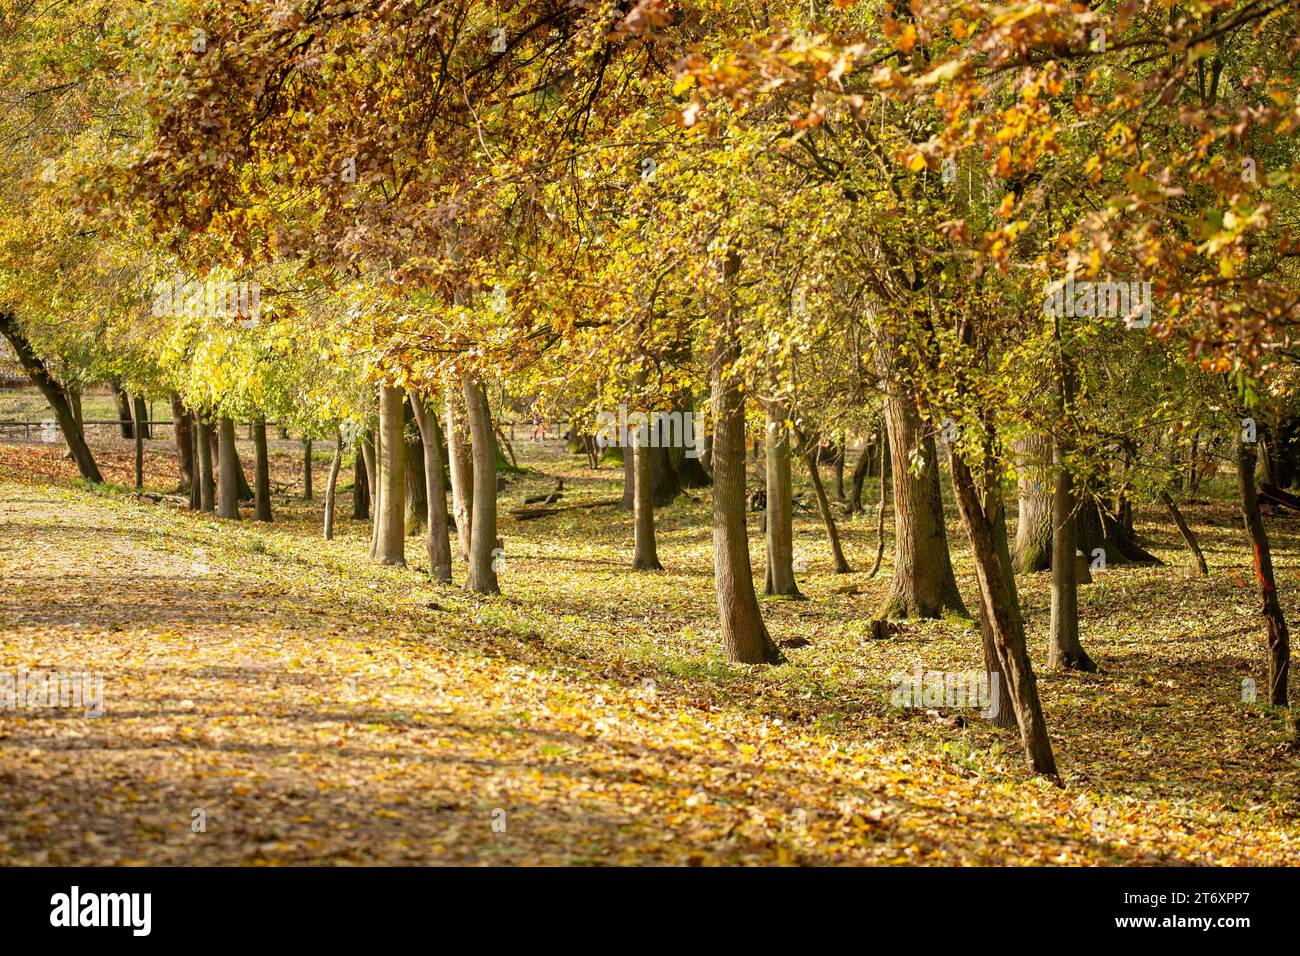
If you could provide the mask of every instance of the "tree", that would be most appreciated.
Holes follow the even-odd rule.
[[[382,564],[405,565],[405,517],[407,449],[403,435],[404,415],[402,390],[393,386],[382,385],[379,392],[379,426],[376,435],[379,444],[376,514],[372,561]]]
[[[0,332],[7,340],[31,381],[40,391],[54,412],[60,429],[81,475],[85,480],[98,483],[103,480],[81,429],[76,420],[64,386],[51,375],[42,359],[35,353],[13,313],[0,310]]]

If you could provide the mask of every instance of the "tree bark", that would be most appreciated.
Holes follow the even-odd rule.
[[[862,495],[866,478],[871,476],[873,470],[875,441],[864,445],[852,473],[851,480],[848,514],[853,515],[863,511]]]
[[[84,417],[83,410],[82,391],[80,385],[67,385],[67,392],[74,420],[79,430],[84,434]]]
[[[780,403],[771,402],[766,409],[766,436],[765,447],[766,501],[765,546],[766,555],[765,594],[803,598],[795,579],[793,550],[791,457],[789,428],[786,423],[786,410]]]
[[[462,379],[466,414],[472,446],[473,480],[473,495],[467,585],[471,591],[483,594],[496,594],[500,592],[496,569],[497,529],[497,455],[485,389],[478,381],[467,375]]]
[[[134,425],[130,400],[117,379],[113,378],[109,383],[118,412],[120,427],[120,434],[123,439],[132,439],[134,435]]]
[[[232,454],[234,455],[238,500],[243,501],[255,501],[255,491],[249,482],[237,449],[237,444],[232,441]]]
[[[313,440],[305,437],[302,441],[303,449],[303,466],[304,484],[303,499],[307,501],[313,500]]]
[[[1256,459],[1257,455],[1254,443],[1238,442],[1238,474],[1244,524],[1253,546],[1255,577],[1266,627],[1269,656],[1268,669],[1269,702],[1273,705],[1283,707],[1288,706],[1290,653],[1288,628],[1278,597],[1269,541],[1260,510],[1255,481]]]
[[[235,427],[233,421],[227,416],[221,416],[219,420],[218,449],[218,491],[217,514],[221,517],[233,520],[240,520],[238,488],[238,476],[240,468],[235,449]]]
[[[1048,481],[1052,459],[1052,441],[1047,435],[1030,435],[1019,440],[1016,445],[1017,468],[1021,473],[1018,479],[1018,517],[1014,550],[1015,569],[1022,573],[1044,570],[1051,566],[1053,531],[1053,493]],[[1073,559],[1070,568],[1073,574]]]
[[[708,487],[712,481],[701,458],[687,456],[684,449],[680,454],[674,453],[673,465],[679,487],[678,491],[683,488],[701,488]],[[695,403],[690,390],[683,390],[682,395],[683,414],[695,415]],[[705,422],[696,418],[696,435],[700,436],[705,428]]]
[[[847,450],[847,441],[845,435],[841,432],[836,447],[836,453],[833,464],[836,483],[836,500],[843,503],[846,499],[845,486],[844,480]]]
[[[1054,481],[1053,512],[1051,607],[1050,618],[1049,667],[1094,672],[1098,668],[1081,645],[1079,634],[1075,556],[1077,549],[1074,500],[1071,476],[1058,451],[1056,458],[1057,470]]]
[[[370,482],[366,475],[366,454],[361,450],[362,440],[358,438],[353,448],[352,469],[352,518],[356,521],[364,521],[370,517]]]
[[[177,448],[180,480],[177,491],[187,491],[192,487],[194,478],[194,453],[191,417],[177,394],[173,393],[170,398],[175,442]]]
[[[137,427],[135,428],[134,447],[134,485],[136,489],[143,489],[143,448],[144,432],[137,421]]]
[[[884,400],[893,476],[893,501],[895,516],[895,565],[891,586],[875,615],[876,620],[913,617],[938,618],[946,612],[967,613],[957,586],[950,558],[940,487],[937,451],[933,435],[926,432],[913,395],[899,389],[891,368],[885,368],[885,378],[892,382]],[[924,464],[919,474],[912,473],[911,462],[913,449],[918,450]]]
[[[738,253],[730,252],[724,260],[723,276],[729,298],[716,331],[711,360],[712,403],[715,428],[712,442],[714,571],[722,640],[727,659],[736,664],[780,663],[782,658],[765,625],[754,588],[746,523],[745,483],[746,479],[744,401],[734,367],[740,356],[738,320],[732,289],[740,265]]]
[[[372,522],[371,545],[371,554],[373,558],[373,546],[374,542],[373,523],[377,517],[378,503],[380,491],[378,484],[378,463],[376,459],[376,452],[375,435],[372,429],[367,429],[360,441],[360,457],[365,477],[367,493],[367,513],[364,517]]]
[[[474,490],[472,449],[466,423],[465,399],[462,389],[448,387],[445,400],[446,428],[446,438],[448,446],[448,464],[452,495],[452,514],[456,528],[460,558],[468,560],[471,543],[473,494]],[[492,490],[495,496],[495,483]]]
[[[636,429],[631,438],[632,447],[625,451],[625,456],[630,454],[633,461],[634,495],[634,552],[633,569],[640,571],[657,571],[663,569],[657,554],[654,519],[654,473],[653,460],[655,453],[664,450],[649,447],[651,425],[645,424]],[[639,387],[644,382],[644,372],[638,375]]]
[[[144,395],[136,394],[133,399],[135,430],[135,437],[147,440],[151,440],[151,426],[149,418],[149,405]]]
[[[402,435],[404,420],[403,393],[401,389],[385,385],[380,388],[379,401],[378,455],[379,463],[377,514],[373,561],[380,564],[404,566],[405,518],[406,446]]]
[[[196,415],[197,425],[198,476],[199,492],[199,510],[205,513],[213,513],[215,506],[215,497],[216,483],[214,475],[212,447],[212,425],[201,416]]]
[[[44,362],[37,354],[18,325],[16,318],[11,312],[0,312],[0,333],[7,339],[29,378],[40,391],[53,410],[70,452],[82,478],[90,482],[101,483],[103,479],[85,438],[83,431],[78,427],[65,389],[49,372]]]
[[[1071,359],[1061,347],[1060,322],[1058,318],[1056,336],[1060,362],[1057,372],[1056,406],[1057,418],[1056,437],[1052,445],[1052,459],[1054,467],[1052,510],[1052,570],[1049,645],[1049,668],[1074,669],[1095,673],[1097,667],[1082,646],[1079,634],[1077,588],[1075,557],[1077,550],[1077,507],[1069,456],[1073,450],[1074,420],[1074,371]]]
[[[406,513],[406,531],[409,536],[427,528],[429,504],[427,496],[427,482],[425,474],[425,456],[422,434],[419,430],[409,394],[404,403],[404,422],[417,424],[413,436],[404,426],[403,439],[407,462],[405,499]]]
[[[634,448],[630,441],[626,444],[621,443],[624,436],[620,435],[620,448],[622,455],[624,475],[622,499],[616,507],[617,511],[634,512],[635,508],[635,457]]]
[[[335,498],[338,478],[341,466],[343,442],[341,432],[336,430],[335,443],[335,449],[332,457],[330,470],[327,482],[324,510],[324,527],[323,531],[325,540],[332,540],[333,534],[335,511]]]
[[[879,571],[882,561],[885,545],[884,535],[886,510],[889,499],[890,444],[887,431],[882,429],[880,436],[880,462],[879,466],[880,486],[880,495],[876,527],[877,546],[876,553],[868,577],[873,579]]]
[[[265,421],[259,418],[253,425],[255,452],[255,520],[268,522],[273,521],[269,472],[269,461]]]
[[[423,471],[426,487],[427,515],[427,547],[431,575],[434,580],[445,583],[452,582],[451,557],[443,467],[437,411],[429,409],[421,396],[412,391],[408,393],[411,407],[422,437]]]
[[[953,484],[960,514],[970,540],[979,588],[982,621],[987,622],[1007,686],[1005,696],[1009,696],[1016,715],[1028,764],[1033,772],[1055,777],[1057,773],[1054,757],[1043,714],[1030,659],[1025,645],[1023,625],[1008,548],[999,548],[999,540],[1006,542],[1005,530],[999,535],[996,525],[1004,521],[999,488],[994,484],[981,494],[968,468],[959,454],[952,457]]]

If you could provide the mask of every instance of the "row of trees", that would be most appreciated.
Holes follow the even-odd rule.
[[[1255,486],[1261,448],[1267,485],[1287,485],[1293,467],[1290,326],[1296,316],[1297,10],[1277,2],[1019,4],[666,2],[396,3],[379,0],[105,2],[83,10],[12,9],[4,18],[3,329],[72,436],[47,360],[138,392],[175,396],[179,418],[195,422],[195,506],[238,513],[234,422],[255,423],[258,489],[265,487],[265,421],[279,421],[357,452],[373,504],[372,560],[400,564],[410,521],[424,522],[433,577],[450,582],[457,552],[470,590],[496,594],[498,426],[511,408],[545,407],[593,457],[597,413],[619,406],[705,413],[708,468],[635,440],[626,464],[637,569],[658,569],[653,513],[681,486],[711,485],[719,635],[732,662],[778,663],[754,587],[746,523],[748,438],[765,439],[766,592],[798,596],[791,535],[792,457],[807,463],[838,571],[849,570],[817,465],[820,450],[868,439],[853,478],[855,500],[870,473],[888,480],[895,539],[893,578],[876,619],[978,612],[987,669],[1002,676],[1031,769],[1052,775],[1056,768],[1026,646],[1014,572],[1052,568],[1051,667],[1093,668],[1078,631],[1075,559],[1153,562],[1134,534],[1134,505],[1158,501],[1206,569],[1175,499],[1220,458],[1234,462],[1268,636],[1270,701],[1287,704],[1289,644]],[[975,564],[978,607],[962,599],[950,559],[940,473],[945,470]],[[243,281],[261,290],[255,315],[248,298],[209,293]],[[88,448],[69,438],[83,475],[95,477]],[[209,430],[219,433],[214,502]],[[1007,517],[1010,488],[1019,500],[1014,538]]]

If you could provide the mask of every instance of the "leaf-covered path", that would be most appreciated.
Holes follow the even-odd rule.
[[[355,545],[281,536],[81,489],[0,481],[0,667],[6,671],[89,671],[103,674],[106,714],[95,719],[73,709],[0,711],[0,864],[561,863],[920,862],[1300,862],[1295,830],[1262,829],[1250,815],[1194,819],[1164,804],[1127,805],[1075,786],[1062,789],[874,736],[795,727],[712,695],[691,695],[683,683],[649,680],[630,668],[549,657],[543,636],[502,633],[467,595],[426,584],[415,572],[358,567]]]

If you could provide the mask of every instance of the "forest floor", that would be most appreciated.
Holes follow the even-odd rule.
[[[565,504],[618,497],[621,467],[588,470],[557,441],[517,446],[527,470],[503,492],[504,596],[484,599],[429,582],[422,537],[408,539],[406,570],[366,564],[366,523],[350,520],[351,495],[340,495],[337,539],[320,540],[326,466],[316,468],[316,502],[298,500],[300,454],[282,442],[274,460],[276,523],[225,522],[132,495],[130,442],[98,438],[93,445],[110,486],[84,487],[55,444],[0,444],[0,681],[6,673],[89,672],[103,677],[104,715],[67,707],[0,710],[0,864],[874,864],[1300,864],[1300,764],[1287,714],[1241,698],[1244,677],[1263,682],[1264,646],[1243,536],[1226,479],[1210,483],[1186,509],[1212,566],[1209,580],[1188,576],[1189,558],[1156,509],[1139,510],[1138,530],[1163,566],[1109,568],[1081,590],[1082,641],[1101,666],[1099,674],[1045,674],[1047,575],[1020,576],[1031,647],[1064,786],[1026,776],[1017,735],[964,716],[890,706],[897,673],[980,669],[980,636],[968,619],[908,623],[887,640],[871,640],[868,619],[889,581],[890,561],[870,580],[874,515],[840,520],[854,574],[834,576],[816,512],[796,509],[796,545],[806,601],[764,600],[764,615],[790,662],[774,668],[729,667],[719,654],[706,490],[658,512],[662,574],[631,573],[631,517],[605,506],[520,523],[507,511],[566,477]],[[1300,596],[1300,519],[1270,517],[1284,605],[1293,614]],[[177,483],[169,442],[149,441],[146,486],[164,492]],[[963,594],[974,603],[973,569],[951,508],[949,532]],[[750,534],[761,585],[762,542],[754,515]]]

